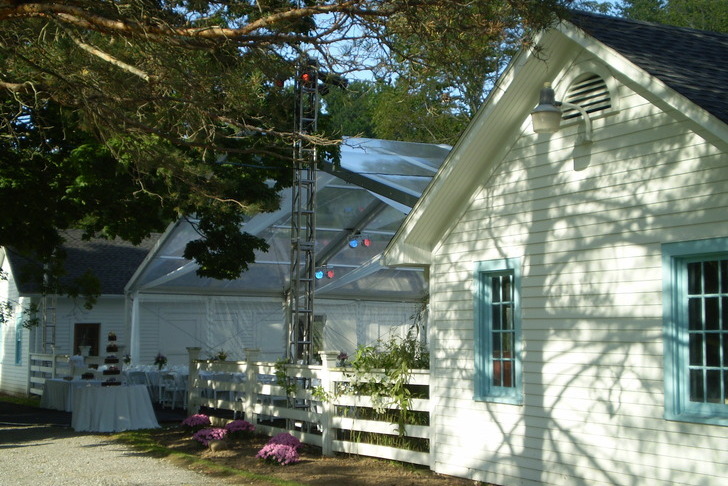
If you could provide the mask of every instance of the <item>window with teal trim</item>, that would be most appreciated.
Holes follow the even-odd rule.
[[[728,238],[663,245],[666,302],[665,309],[666,416],[671,419],[728,425]]]
[[[520,259],[515,258],[481,262],[477,264],[475,275],[475,374],[475,399],[511,403],[522,403],[520,349]]]

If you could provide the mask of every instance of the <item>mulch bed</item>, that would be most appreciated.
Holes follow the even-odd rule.
[[[269,440],[268,436],[252,435],[239,439],[225,440],[227,449],[213,451],[192,438],[192,432],[188,429],[178,426],[172,426],[152,431],[152,438],[160,444],[172,450],[205,459],[219,466],[303,484],[330,486],[472,486],[473,481],[435,474],[426,468],[365,457],[340,454],[333,457],[323,457],[319,448],[304,444],[300,452],[301,461],[295,464],[284,466],[260,460],[255,457],[258,452]],[[264,481],[240,477],[240,484],[270,484]],[[195,469],[205,469],[198,465]]]

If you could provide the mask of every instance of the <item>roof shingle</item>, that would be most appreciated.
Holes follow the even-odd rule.
[[[96,238],[89,240],[83,240],[81,230],[66,230],[61,233],[65,240],[62,248],[66,251],[67,255],[65,262],[66,275],[61,278],[62,282],[69,282],[89,271],[99,279],[101,287],[101,295],[119,295],[123,294],[125,286],[160,236],[155,235],[143,241],[139,246],[135,246],[128,242],[118,239],[111,240]],[[25,265],[34,265],[30,260],[8,249],[7,253],[11,267],[21,294],[35,293],[40,290],[37,282],[23,278]]]
[[[685,28],[631,20],[572,10],[569,21],[599,41],[615,50],[633,63],[664,82],[668,86],[712,114],[725,123],[728,123],[728,61],[728,35]]]

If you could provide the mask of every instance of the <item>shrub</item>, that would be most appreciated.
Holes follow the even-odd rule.
[[[186,418],[182,421],[182,425],[185,426],[194,428],[207,427],[211,425],[211,422],[208,416],[203,414],[196,414],[190,416]]]
[[[255,426],[249,422],[241,419],[236,419],[226,424],[224,427],[227,431],[229,435],[247,435],[255,430]]]
[[[227,434],[227,430],[223,428],[206,428],[198,431],[193,434],[193,439],[197,440],[202,444],[207,447],[211,440],[224,440]]]
[[[293,436],[287,433],[280,433],[270,439],[266,445],[257,453],[256,458],[270,462],[274,462],[282,465],[286,465],[296,463],[300,461],[298,450],[301,446],[301,442]]]

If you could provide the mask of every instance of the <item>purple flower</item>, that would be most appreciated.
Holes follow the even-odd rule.
[[[255,426],[249,422],[244,420],[238,419],[228,423],[224,427],[229,433],[244,432],[251,432],[255,430]]]
[[[208,416],[203,414],[197,414],[189,416],[182,421],[182,425],[190,427],[203,427],[210,426],[211,422]]]
[[[297,450],[302,446],[301,442],[295,437],[288,433],[280,433],[268,440],[268,444],[277,444],[289,446]]]
[[[287,433],[280,433],[270,439],[266,445],[257,453],[256,458],[272,462],[276,462],[282,465],[292,464],[300,461],[298,450],[302,445],[300,441],[295,437]]]
[[[296,449],[291,446],[283,444],[275,444],[267,443],[258,453],[255,457],[264,460],[278,463],[281,465],[286,465],[296,463],[300,461],[300,457]]]
[[[205,446],[208,446],[211,440],[223,440],[227,434],[227,430],[220,428],[206,428],[200,430],[193,434],[193,438],[201,443]]]

